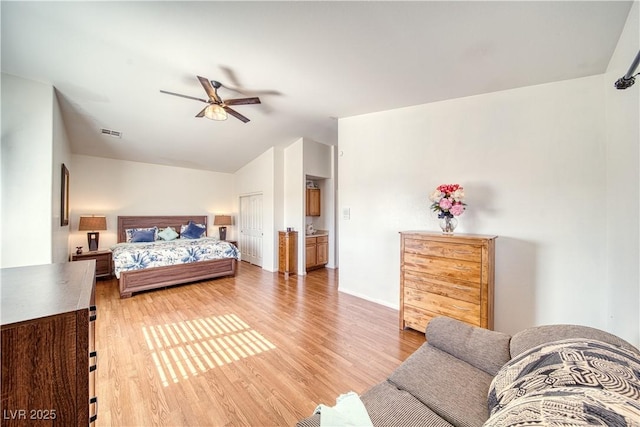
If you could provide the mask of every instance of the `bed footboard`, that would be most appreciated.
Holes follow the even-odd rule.
[[[132,293],[146,290],[155,289],[180,284],[218,277],[227,276],[235,276],[237,263],[236,259],[232,258],[221,259],[159,267],[120,273],[119,283],[120,297],[125,298],[131,297]]]

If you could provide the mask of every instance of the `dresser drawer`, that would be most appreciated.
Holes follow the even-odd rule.
[[[424,333],[427,325],[429,321],[433,318],[438,316],[438,314],[432,313],[425,310],[415,308],[408,305],[404,307],[404,324],[405,326]]]
[[[480,263],[482,255],[482,247],[477,245],[451,243],[432,241],[413,238],[407,238],[404,242],[404,247],[405,253],[417,253],[426,256],[438,257],[443,258],[476,262]]]
[[[479,303],[472,303],[436,294],[426,292],[411,288],[404,288],[404,302],[406,306],[412,306],[420,310],[425,310],[436,315],[442,315],[456,318],[473,325],[480,326],[480,307]]]
[[[481,297],[480,284],[467,282],[454,279],[443,279],[426,274],[419,274],[408,270],[403,273],[404,287],[407,288],[419,290],[424,292],[437,294],[455,299],[477,304]]]
[[[482,267],[480,263],[468,261],[425,256],[413,253],[405,253],[403,259],[403,271],[414,271],[420,274],[429,274],[433,276],[437,276],[456,279],[476,283],[480,283],[482,275]]]

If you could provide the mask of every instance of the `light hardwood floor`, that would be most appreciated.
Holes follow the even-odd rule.
[[[300,419],[310,415],[319,403],[333,405],[337,396],[352,390],[361,393],[384,378],[424,342],[424,335],[411,330],[399,331],[397,311],[339,292],[336,270],[317,270],[305,276],[292,276],[287,280],[277,273],[271,273],[245,263],[240,263],[237,276],[137,294],[128,299],[119,299],[116,280],[99,280],[96,285],[98,313],[96,340],[99,357],[97,390],[99,406],[98,426],[292,426]]]

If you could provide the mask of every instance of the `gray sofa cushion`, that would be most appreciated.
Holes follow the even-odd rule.
[[[590,327],[574,325],[548,325],[529,328],[515,334],[511,339],[510,349],[511,357],[516,357],[525,351],[545,343],[572,338],[579,338],[592,339],[605,342],[620,347],[628,349],[640,354],[639,350],[626,341],[610,333]]]
[[[405,390],[451,424],[462,427],[475,427],[480,426],[488,419],[487,395],[493,376],[429,344],[425,343],[394,371],[388,380],[400,389]]]
[[[399,390],[396,386],[389,382],[385,381],[373,387],[362,396],[362,400],[366,406],[374,426],[418,426],[441,427],[453,427],[448,423],[414,397],[404,390]]]
[[[426,329],[426,340],[433,346],[448,353],[493,376],[497,373],[502,366],[510,360],[510,335],[471,326],[454,319],[446,317],[436,317],[429,322]]]

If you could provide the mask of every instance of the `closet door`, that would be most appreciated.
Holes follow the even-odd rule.
[[[241,259],[257,266],[262,266],[263,246],[263,194],[255,194],[240,197],[240,231],[239,248],[241,252]]]

